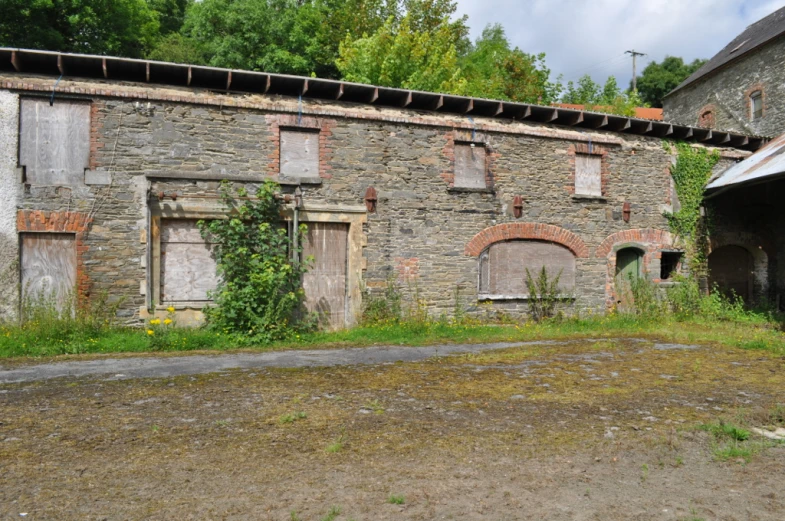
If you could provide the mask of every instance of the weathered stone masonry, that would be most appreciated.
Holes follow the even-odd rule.
[[[663,101],[665,121],[687,125],[703,126],[721,130],[731,130],[761,136],[778,136],[785,128],[785,106],[781,100],[785,99],[785,38],[780,37],[743,55],[704,77],[670,94]],[[750,95],[756,91],[761,91],[763,102],[763,117],[754,120],[751,115]],[[711,115],[701,120],[703,114]]]
[[[612,299],[612,249],[620,244],[635,244],[646,252],[645,262],[653,278],[659,271],[659,250],[673,247],[663,214],[670,200],[669,157],[659,139],[599,131],[586,132],[545,125],[477,117],[472,122],[458,116],[308,100],[301,101],[277,96],[217,94],[205,91],[145,85],[62,80],[57,94],[92,101],[90,174],[102,179],[101,184],[68,188],[25,186],[15,204],[21,215],[41,215],[48,223],[70,212],[86,216],[79,257],[84,294],[107,290],[112,299],[122,299],[121,315],[135,320],[151,305],[151,218],[157,193],[176,194],[163,210],[196,217],[213,215],[204,201],[215,201],[219,180],[227,179],[253,187],[267,177],[280,180],[288,193],[299,181],[278,177],[278,133],[281,127],[319,129],[319,180],[301,181],[306,210],[322,219],[356,223],[363,235],[352,242],[361,254],[361,286],[371,291],[384,287],[389,277],[398,278],[406,291],[418,291],[432,314],[452,313],[456,287],[472,311],[478,305],[478,254],[495,240],[532,239],[562,244],[576,256],[575,309],[602,311]],[[453,171],[451,148],[455,142],[474,142],[486,148],[488,190],[451,190],[449,174]],[[602,198],[573,198],[568,188],[574,184],[574,153],[602,154]],[[52,92],[48,78],[0,77],[0,93],[27,96]],[[354,218],[370,185],[378,191],[377,212]],[[493,306],[512,311],[526,309],[525,300],[494,301]],[[522,217],[513,217],[512,202],[516,195],[523,198]],[[622,219],[622,205],[629,202],[632,214],[628,223]],[[729,150],[727,157],[743,157],[747,153]]]

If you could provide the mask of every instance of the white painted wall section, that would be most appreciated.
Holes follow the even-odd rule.
[[[18,271],[19,249],[16,220],[18,193],[21,185],[17,177],[19,96],[7,91],[0,90],[0,322],[15,319],[18,308]]]

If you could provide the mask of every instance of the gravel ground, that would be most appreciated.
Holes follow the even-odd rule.
[[[695,426],[722,420],[745,426],[767,426],[784,420],[775,407],[785,403],[785,361],[769,354],[721,347],[662,344],[653,340],[608,338],[579,341],[420,348],[375,348],[356,350],[105,360],[22,366],[0,372],[0,519],[149,519],[336,520],[693,520],[783,520],[785,509],[785,447],[754,437],[741,442],[714,436]]]

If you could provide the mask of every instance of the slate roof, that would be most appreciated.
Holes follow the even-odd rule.
[[[732,61],[776,38],[785,33],[785,7],[784,7],[750,25],[739,35],[714,56],[703,66],[685,80],[667,95],[667,97],[688,85],[708,75]]]

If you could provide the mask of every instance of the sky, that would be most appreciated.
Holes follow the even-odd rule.
[[[687,62],[697,58],[710,58],[752,23],[784,6],[785,0],[457,0],[459,13],[468,15],[472,39],[476,39],[487,24],[501,23],[511,43],[527,53],[545,53],[552,80],[562,73],[564,83],[588,73],[597,83],[603,83],[609,75],[614,75],[622,88],[628,86],[632,76],[632,58],[624,51],[633,50],[647,54],[638,58],[638,75],[651,60],[659,62],[667,55],[683,57]]]

